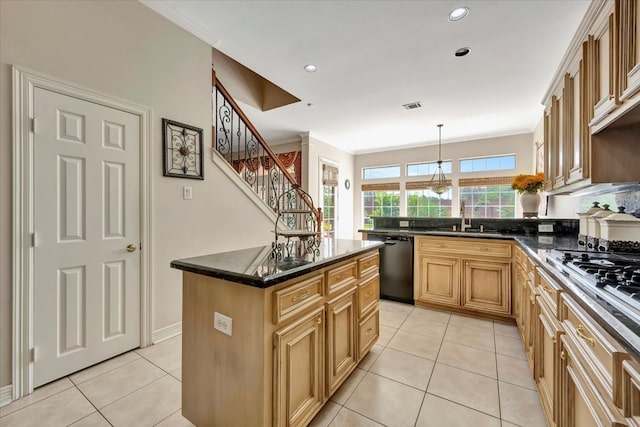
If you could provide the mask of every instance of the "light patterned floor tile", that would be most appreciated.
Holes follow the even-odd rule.
[[[153,425],[163,420],[181,407],[181,383],[169,375],[165,375],[164,377],[136,391],[109,405],[101,410],[106,419],[115,427],[124,426],[130,426]]]
[[[526,360],[526,356],[523,344],[521,338],[512,338],[499,335],[495,335],[496,349],[497,353]]]
[[[309,425],[309,427],[327,427],[333,420],[342,407],[339,405],[331,401],[327,401],[323,407],[320,411],[314,418]]]
[[[400,328],[401,331],[409,332],[424,335],[431,336],[442,339],[443,338],[447,328],[447,324],[438,322],[420,317],[412,317],[410,315]]]
[[[369,372],[365,376],[356,389],[349,398],[344,406],[358,413],[386,426],[401,427],[413,427],[417,419],[424,393],[414,388],[377,375]]]
[[[366,371],[356,368],[330,398],[334,402],[340,405],[344,405],[344,404],[365,376]]]
[[[85,417],[96,410],[87,399],[74,387],[67,389],[19,410],[0,418],[0,425],[3,427],[41,427],[45,425],[49,427],[67,426]]]
[[[73,383],[78,384],[85,382],[100,375],[125,365],[140,358],[140,356],[135,351],[131,351],[120,355],[73,374],[68,377]]]
[[[493,333],[485,332],[480,331],[466,327],[462,327],[449,324],[446,332],[444,338],[445,341],[453,342],[459,344],[495,352],[494,336]]]
[[[385,427],[380,424],[374,421],[346,408],[342,408],[338,413],[330,425],[330,427]]]
[[[500,403],[502,419],[521,426],[530,427],[545,427],[547,426],[540,400],[538,392],[521,387],[505,383],[501,381],[499,382],[500,396]]]
[[[438,357],[437,362],[493,378],[497,378],[496,365],[496,354],[492,352],[445,341],[442,345]]]
[[[379,356],[384,348],[383,345],[375,344],[369,351],[361,361],[358,366],[361,369],[365,370],[369,370],[375,361]]]
[[[423,403],[416,427],[466,427],[470,426],[477,427],[500,427],[500,421],[499,419],[453,402],[427,393]]]
[[[166,373],[146,360],[142,358],[140,359],[96,377],[90,380],[78,385],[78,387],[89,400],[99,409],[140,388],[165,375]]]
[[[530,372],[528,362],[525,360],[508,356],[497,354],[498,378],[500,381],[527,388],[531,390],[538,391]]]
[[[521,427],[516,425],[503,420],[502,419],[501,426],[502,427]]]
[[[441,344],[442,340],[438,338],[411,333],[402,331],[398,331],[387,346],[390,348],[408,353],[417,356],[426,358],[435,361]]]
[[[70,427],[109,427],[111,426],[105,418],[98,412],[95,412],[90,415],[70,425]]]
[[[495,417],[500,417],[500,412],[497,380],[449,366],[437,363],[435,367],[428,387],[427,392],[477,410]]]
[[[182,368],[178,368],[170,373],[172,376],[180,381],[182,380]]]
[[[397,330],[396,328],[389,327],[385,325],[381,324],[379,326],[380,331],[380,335],[376,343],[377,344],[382,346],[386,346],[392,337],[393,337]]]
[[[31,394],[0,408],[0,417],[2,417],[37,402],[69,388],[73,387],[73,383],[67,378],[63,378],[38,388]]]
[[[497,335],[501,335],[509,337],[514,338],[520,339],[520,336],[518,328],[515,324],[509,324],[501,322],[496,321],[494,324],[494,333]]]
[[[462,327],[466,327],[472,329],[490,333],[494,333],[493,326],[493,321],[481,318],[469,316],[458,314],[452,314],[448,324]]]
[[[452,313],[416,306],[409,316],[411,318],[419,318],[446,324],[448,323]]]
[[[380,308],[379,313],[380,318],[379,319],[381,325],[388,326],[392,328],[399,328],[404,322],[409,314],[404,314],[392,311],[388,311]]]
[[[380,300],[380,309],[396,312],[400,314],[409,315],[413,311],[414,307],[413,305],[387,300]]]
[[[425,391],[435,362],[429,360],[389,348],[385,348],[369,371],[419,389]]]
[[[141,356],[145,357],[150,354],[158,351],[162,351],[164,348],[173,346],[177,343],[181,343],[182,339],[182,335],[175,336],[155,344],[146,347],[141,349],[137,349],[134,351]]]
[[[172,339],[166,343],[162,343],[155,351],[144,352],[143,357],[166,372],[169,373],[181,368],[181,359],[182,361],[181,353],[182,347],[181,341]]]
[[[191,422],[182,416],[180,408],[168,417],[163,420],[156,425],[156,427],[196,427]]]

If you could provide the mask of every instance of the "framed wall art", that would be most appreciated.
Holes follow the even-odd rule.
[[[162,119],[163,151],[163,176],[204,180],[203,167],[203,130],[198,128],[164,118]]]

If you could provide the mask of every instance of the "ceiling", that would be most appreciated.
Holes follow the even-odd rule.
[[[541,101],[590,2],[580,0],[416,1],[234,1],[140,0],[146,5],[303,101],[264,112],[242,103],[243,109],[270,144],[298,140],[301,133],[310,132],[313,137],[349,152],[360,153],[438,143],[437,123],[443,123],[442,143],[531,132],[540,120],[543,109]],[[467,6],[471,13],[461,22],[448,22],[448,13],[457,6]],[[454,57],[454,50],[468,46],[472,52],[464,57]],[[401,105],[421,101],[423,108],[405,110]],[[317,65],[318,72],[308,73],[302,67],[311,63]]]

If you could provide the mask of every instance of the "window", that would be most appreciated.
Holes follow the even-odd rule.
[[[488,171],[507,170],[515,169],[516,165],[516,154],[512,155],[509,155],[477,158],[463,159],[459,161],[461,173],[476,172]]]
[[[380,167],[363,168],[363,179],[366,180],[372,179],[391,178],[395,178],[400,177],[400,166],[383,166]]]
[[[437,162],[428,162],[424,163],[407,164],[407,176],[432,176],[437,170]],[[442,169],[445,174],[449,174],[452,173],[452,161],[442,161]]]
[[[452,190],[450,189],[440,196],[429,189],[422,189],[418,190],[407,190],[407,216],[412,217],[431,217],[438,218],[451,216]]]
[[[399,216],[400,210],[400,200],[399,183],[391,183],[387,184],[368,184],[362,185],[362,191],[363,199],[362,206],[363,228],[367,229],[371,229],[374,225],[371,217],[395,217]]]
[[[323,174],[323,200],[322,204],[323,222],[323,237],[330,238],[335,237],[335,232],[337,224],[336,211],[337,191],[339,171],[337,167],[326,164],[322,164]]]
[[[472,218],[515,218],[515,211],[516,195],[510,184],[512,177],[501,177],[497,178],[471,179],[459,179],[460,191],[460,203],[465,202],[465,216]]]

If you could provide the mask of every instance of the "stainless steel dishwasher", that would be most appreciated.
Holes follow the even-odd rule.
[[[377,241],[381,241],[386,244],[380,250],[380,264],[379,268],[380,280],[380,298],[385,299],[412,304],[414,304],[413,287],[413,251],[414,241],[413,236],[367,233],[367,240]]]

